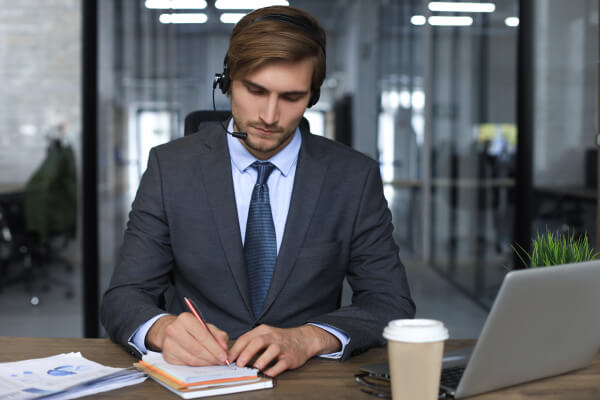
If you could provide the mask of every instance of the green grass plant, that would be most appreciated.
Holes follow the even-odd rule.
[[[538,233],[532,244],[532,250],[530,255],[521,245],[512,246],[512,248],[526,268],[533,267],[541,267],[582,262],[592,260],[597,258],[599,254],[589,244],[587,233],[582,236],[575,237],[575,233],[555,233],[547,231],[542,234]]]

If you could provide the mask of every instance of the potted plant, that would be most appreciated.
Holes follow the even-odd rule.
[[[513,245],[512,248],[523,264],[525,268],[530,268],[551,266],[589,261],[597,258],[599,254],[589,244],[587,233],[582,236],[577,236],[573,233],[554,233],[547,230],[544,234],[539,234],[533,239],[531,255],[524,248],[517,244],[517,249]]]

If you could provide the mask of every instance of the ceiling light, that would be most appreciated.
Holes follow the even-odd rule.
[[[191,23],[206,23],[208,19],[207,15],[203,13],[180,13],[176,14],[161,14],[159,17],[159,21],[164,24],[174,23],[178,24]]]
[[[427,21],[424,15],[415,15],[411,17],[411,24],[416,25],[424,25]]]
[[[496,7],[494,3],[486,3],[464,2],[430,2],[428,6],[431,11],[446,12],[480,12],[489,13],[494,12]]]
[[[145,7],[151,9],[205,9],[207,6],[207,2],[204,0],[145,0]]]
[[[35,136],[35,135],[37,132],[37,128],[35,125],[31,124],[24,124],[19,127],[19,130],[22,135],[29,136]]]
[[[281,6],[288,6],[290,1],[284,0],[217,0],[215,3],[215,7],[218,9],[249,9],[253,10],[259,8],[278,5]]]
[[[429,24],[435,26],[471,26],[473,23],[473,18],[468,16],[430,16],[428,19]]]
[[[222,13],[220,17],[220,21],[223,23],[228,23],[235,24],[247,14],[243,13]]]
[[[519,26],[519,22],[520,22],[518,17],[507,17],[504,21],[507,26],[511,27],[515,27]]]

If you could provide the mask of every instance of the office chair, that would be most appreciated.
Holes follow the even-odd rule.
[[[47,157],[30,178],[25,188],[24,208],[25,226],[28,241],[27,248],[28,252],[24,260],[26,267],[38,268],[43,280],[43,289],[49,288],[49,284],[59,285],[65,289],[65,294],[69,299],[74,293],[72,283],[50,276],[48,269],[59,264],[69,273],[73,270],[71,263],[61,255],[75,236],[76,224],[77,196],[77,182],[74,152],[69,145],[65,145],[59,140],[55,139],[49,143]],[[31,297],[34,302],[36,297]]]
[[[24,245],[26,241],[25,238],[23,212],[24,192],[21,190],[10,193],[4,193],[0,197],[0,291],[12,284],[16,282],[24,281],[27,291],[31,293],[31,280],[30,271],[24,265],[23,258],[26,253]],[[18,264],[18,274],[12,274],[11,268]]]
[[[73,270],[71,263],[61,255],[75,235],[76,219],[76,185],[75,162],[72,148],[54,142],[49,145],[47,157],[29,179],[23,190],[10,196],[3,196],[0,205],[2,209],[2,218],[0,223],[2,256],[0,262],[3,286],[23,282],[31,304],[35,306],[40,302],[40,297],[34,289],[34,284],[41,283],[41,290],[46,292],[52,284],[65,288],[65,297],[70,298],[74,295],[73,285],[70,281],[53,277],[50,273],[50,269],[61,266],[69,273]]]
[[[184,136],[196,133],[207,127],[212,126],[221,122],[225,124],[226,120],[231,117],[231,112],[219,110],[201,110],[199,111],[194,111],[190,113],[185,117],[184,128]]]
[[[203,129],[211,126],[218,125],[221,123],[226,124],[227,120],[231,117],[231,111],[213,110],[201,110],[191,112],[185,117],[184,128],[184,136],[197,133]],[[303,116],[299,124],[302,129],[310,130],[310,126],[308,120]]]
[[[0,292],[6,284],[7,281],[8,267],[10,263],[13,252],[13,248],[12,233],[6,217],[7,213],[5,209],[5,199],[0,199],[0,279]]]

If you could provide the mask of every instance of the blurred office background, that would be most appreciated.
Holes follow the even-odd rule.
[[[328,72],[318,104],[306,112],[313,132],[348,144],[379,161],[401,255],[409,275],[418,315],[445,320],[453,338],[477,336],[505,273],[514,263],[511,245],[547,228],[557,232],[587,233],[592,243],[596,244],[598,0],[492,0],[467,11],[438,10],[435,4],[425,0],[289,0],[289,4],[313,12],[327,31]],[[250,7],[250,0],[226,10],[227,0],[186,0],[183,9],[175,9],[179,1],[139,0],[24,0],[17,2],[3,0],[0,7],[0,214],[0,335],[75,337],[105,335],[97,320],[97,306],[114,267],[127,216],[151,147],[182,136],[184,117],[191,111],[212,109],[211,91],[214,74],[221,71],[233,22]],[[218,92],[216,108],[227,109],[227,99]],[[193,13],[194,22],[171,23]]]

